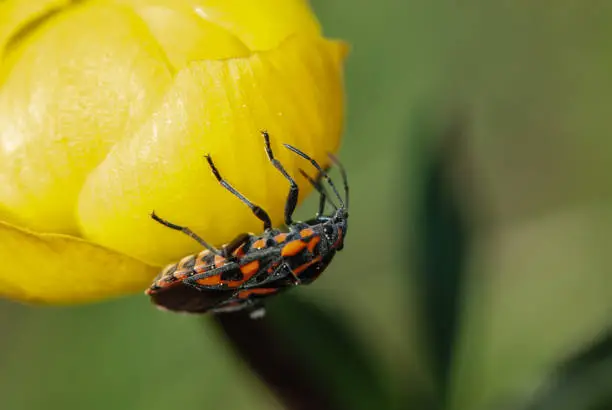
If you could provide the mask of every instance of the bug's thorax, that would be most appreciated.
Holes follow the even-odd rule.
[[[348,215],[345,209],[338,209],[333,216],[322,218],[317,218],[308,222],[313,230],[321,236],[321,251],[338,251],[342,250],[347,230],[348,222],[347,224]]]

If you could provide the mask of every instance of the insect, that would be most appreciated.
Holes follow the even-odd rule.
[[[151,217],[164,226],[182,232],[197,241],[205,249],[196,255],[190,255],[164,269],[145,292],[158,307],[168,310],[195,313],[213,312],[217,313],[247,309],[251,312],[251,318],[264,314],[262,300],[297,285],[308,284],[316,280],[329,264],[337,252],[342,249],[347,229],[349,190],[345,169],[335,156],[329,154],[330,159],[339,167],[344,186],[344,200],[325,170],[311,157],[291,145],[283,144],[286,148],[310,162],[319,174],[315,180],[302,170],[300,172],[320,194],[319,207],[316,217],[304,222],[293,221],[293,214],[296,207],[299,193],[298,185],[274,156],[271,148],[269,134],[262,130],[265,150],[272,165],[280,172],[290,185],[284,212],[285,231],[274,229],[267,212],[247,199],[221,176],[210,155],[205,156],[212,173],[223,187],[251,209],[255,217],[263,222],[263,232],[260,236],[244,232],[218,250],[186,227],[176,225],[152,213]],[[325,179],[339,202],[338,207],[320,182]],[[326,202],[335,209],[331,215],[324,215]]]

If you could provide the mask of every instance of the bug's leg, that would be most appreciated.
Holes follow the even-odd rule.
[[[299,171],[310,183],[320,194],[319,205],[318,211],[316,215],[316,219],[321,219],[324,214],[324,210],[326,201],[330,203],[336,210],[338,209],[336,205],[331,200],[324,187],[321,183],[322,174],[320,172],[316,180],[314,179],[301,169]]]
[[[286,226],[291,226],[293,222],[292,217],[296,207],[299,194],[299,187],[295,181],[286,171],[280,162],[274,158],[270,143],[269,134],[264,130],[260,132],[264,138],[265,148],[268,158],[272,164],[289,182],[290,188],[285,205],[284,217]]]
[[[249,315],[249,318],[254,320],[263,318],[265,316],[266,312],[265,308],[262,302],[249,299],[245,301],[230,299],[225,301],[221,302],[211,309],[212,312],[216,314],[233,313],[243,311]]]
[[[248,300],[244,301],[236,298],[230,297],[229,299],[221,301],[212,307],[210,311],[216,314],[231,313],[241,311],[248,308],[252,304]]]
[[[291,286],[296,286],[301,284],[301,280],[297,277],[286,263],[281,263],[276,267],[274,271],[270,276],[270,277],[274,278],[270,281],[273,282],[286,277],[291,283]],[[266,283],[266,281],[262,281],[264,282],[258,283],[258,287]]]
[[[290,281],[292,282],[293,286],[297,286],[301,284],[302,282],[289,266],[285,264],[283,264],[282,267],[287,271],[287,275]]]
[[[325,207],[326,199],[329,197],[324,188],[321,182],[323,175],[322,173],[319,173],[314,181],[316,183],[315,188],[316,189],[321,193],[319,201],[319,206],[318,211],[316,217],[319,218],[319,217],[323,216]],[[329,169],[325,169],[326,173]]]
[[[335,186],[332,180],[327,173],[318,163],[318,162],[300,150],[288,144],[283,144],[285,147],[303,158],[307,160],[318,170],[322,177],[326,179],[327,182],[331,188],[333,192],[339,201],[342,208],[346,208],[343,200]]]
[[[272,226],[270,218],[266,211],[250,202],[248,199],[241,194],[226,181],[222,178],[219,172],[214,164],[212,159],[210,155],[204,155],[214,175],[222,186],[230,192],[235,196],[242,202],[250,208],[254,215],[264,223],[264,230],[269,230]]]
[[[179,231],[187,235],[197,241],[198,243],[211,252],[217,255],[223,256],[221,251],[212,246],[188,228],[174,224],[157,216],[154,210],[151,214],[152,219],[165,226],[171,229]]]
[[[264,318],[266,314],[266,310],[263,304],[261,303],[255,303],[248,307],[248,310],[250,319],[255,320]]]
[[[293,273],[285,263],[281,263],[275,267],[273,272],[269,274],[268,270],[276,261],[271,261],[257,274],[252,277],[240,286],[240,290],[252,288],[259,288],[270,283],[275,282],[286,277],[292,282],[292,285],[299,285],[301,282]],[[282,269],[284,272],[280,273]]]
[[[343,182],[345,194],[345,205],[347,210],[348,210],[349,204],[349,187],[347,174],[345,169],[343,165],[336,156],[330,153],[328,153],[329,158],[331,159],[333,163],[337,166],[340,171]]]
[[[232,258],[232,253],[239,248],[249,240],[250,236],[248,233],[243,233],[239,235],[229,243],[223,247],[222,251],[224,257],[228,258]]]

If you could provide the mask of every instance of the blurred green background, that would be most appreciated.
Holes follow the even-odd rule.
[[[445,408],[455,410],[506,409],[612,409],[612,352],[606,342],[612,322],[612,138],[612,53],[610,47],[612,3],[563,1],[379,1],[319,0],[312,2],[328,36],[346,39],[353,45],[346,76],[348,99],[347,126],[341,156],[349,172],[352,193],[350,227],[345,249],[316,284],[291,292],[320,306],[342,323],[372,372],[352,372],[354,382],[334,385],[352,408]],[[147,297],[139,296],[76,308],[33,308],[0,301],[0,410],[45,409],[281,409],[280,403],[233,352],[212,320],[164,313],[152,308]],[[329,374],[354,366],[350,351],[331,356],[313,323],[302,335],[313,348],[304,353],[324,358]],[[272,303],[269,314],[291,333],[301,324],[293,320],[289,294]],[[303,219],[313,214],[318,199],[311,197],[298,211]],[[604,352],[588,360],[590,347]]]

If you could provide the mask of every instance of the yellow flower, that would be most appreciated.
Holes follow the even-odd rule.
[[[324,163],[326,151],[337,151],[342,127],[343,109],[342,67],[347,48],[343,42],[325,40],[305,0],[125,0],[86,2],[63,0],[5,0],[0,3],[0,295],[20,300],[53,303],[83,302],[144,290],[161,266],[198,249],[198,243],[151,220],[151,210],[175,223],[188,226],[210,242],[219,245],[244,231],[261,232],[263,226],[242,203],[218,185],[202,156],[209,152],[223,176],[250,199],[268,211],[276,225],[281,223],[288,184],[266,159],[259,130],[268,129],[276,155],[294,176],[306,162],[282,147],[281,143],[293,144]],[[302,184],[301,199],[310,190],[307,184]]]

